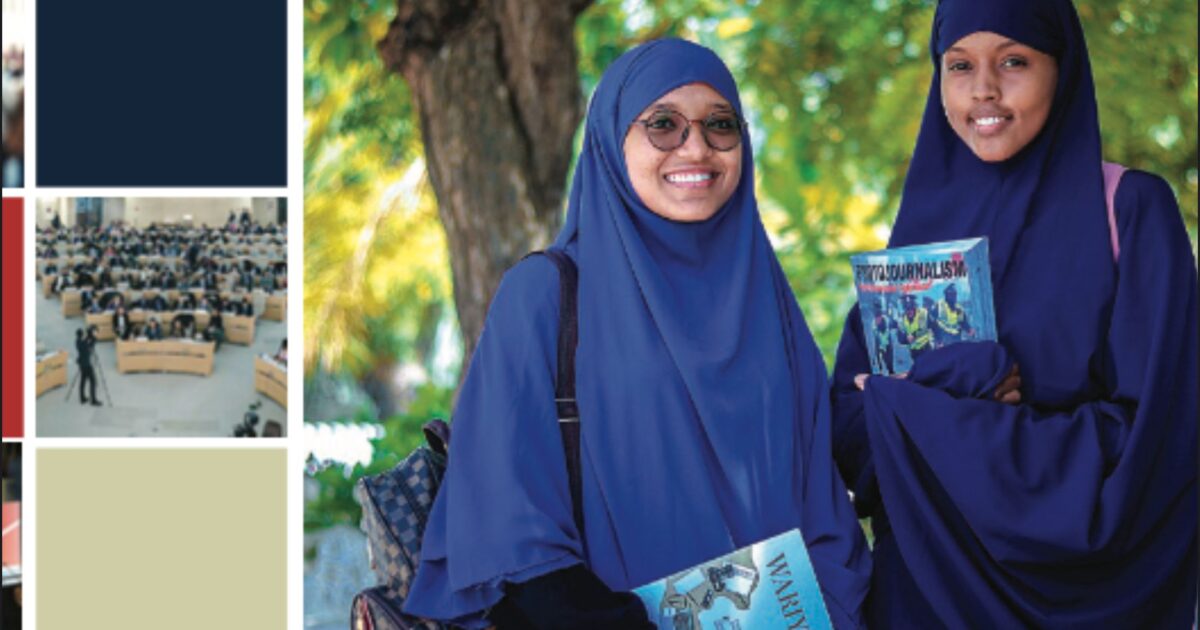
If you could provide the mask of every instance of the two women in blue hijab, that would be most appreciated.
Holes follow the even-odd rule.
[[[577,398],[581,421],[583,534],[575,526],[554,397],[559,299],[559,274],[549,260],[532,256],[508,271],[497,292],[457,403],[449,467],[426,530],[421,564],[405,611],[470,627],[647,627],[646,613],[627,591],[706,560],[792,529],[801,529],[832,620],[838,628],[861,627],[871,559],[832,457],[830,404],[824,365],[765,233],[755,202],[752,154],[734,79],[712,51],[681,40],[659,40],[629,50],[608,68],[592,98],[563,231],[556,242],[578,266]]]
[[[1190,628],[1195,618],[1197,597],[1197,275],[1192,251],[1173,193],[1161,177],[1133,170],[1106,180],[1102,157],[1094,87],[1080,22],[1069,0],[942,0],[936,13],[931,44],[935,73],[890,247],[986,235],[989,243],[999,342],[957,344],[922,355],[906,378],[860,377],[870,369],[858,308],[849,313],[834,373],[835,455],[861,515],[872,515],[876,539],[869,620],[872,627]],[[1111,216],[1106,209],[1106,182],[1113,194]]]

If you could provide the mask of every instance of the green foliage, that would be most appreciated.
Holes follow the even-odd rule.
[[[452,389],[428,384],[418,387],[417,396],[407,412],[382,421],[384,435],[372,442],[376,455],[369,466],[357,465],[348,470],[336,465],[322,470],[314,475],[317,485],[317,494],[305,502],[305,530],[320,529],[337,524],[357,524],[361,516],[361,509],[353,497],[352,491],[357,480],[366,475],[376,474],[392,468],[423,442],[422,426],[432,418],[449,418]],[[368,424],[376,421],[363,411],[352,422],[359,424]]]

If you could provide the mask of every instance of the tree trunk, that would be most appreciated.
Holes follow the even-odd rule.
[[[450,252],[455,304],[465,348],[464,366],[473,353],[490,301],[503,273],[529,251],[547,246],[560,226],[567,170],[572,152],[572,141],[583,107],[579,84],[574,37],[575,19],[592,0],[397,0],[398,14],[377,49],[388,68],[401,74],[409,85],[418,109],[427,162]]]

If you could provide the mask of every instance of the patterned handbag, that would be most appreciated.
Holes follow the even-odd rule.
[[[411,628],[438,630],[450,627],[439,622],[411,617],[400,612],[419,567],[422,540],[435,497],[444,477],[447,464],[450,429],[443,420],[431,420],[423,428],[427,444],[417,448],[391,470],[358,480],[354,493],[363,510],[361,529],[366,533],[373,568],[382,585],[358,593],[352,606],[351,629],[356,630],[407,630]],[[544,255],[558,267],[560,275],[560,302],[556,387],[557,412],[566,457],[574,520],[582,537],[583,529],[580,463],[580,426],[575,397],[575,378],[574,359],[577,340],[576,299],[577,271],[573,261],[559,250],[551,249],[529,255]]]
[[[356,597],[352,614],[352,628],[368,630],[405,630],[409,628],[427,628],[435,630],[447,627],[439,623],[411,618],[401,614],[400,608],[410,588],[419,564],[421,543],[434,499],[445,473],[450,428],[441,420],[432,420],[423,427],[427,444],[417,448],[400,463],[389,471],[360,479],[355,488],[356,497],[363,508],[361,527],[367,536],[372,566],[382,585],[363,592]]]

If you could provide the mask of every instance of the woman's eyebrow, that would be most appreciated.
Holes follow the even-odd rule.
[[[679,107],[677,104],[671,101],[661,101],[654,103],[650,108],[656,110],[668,109],[678,111]],[[709,104],[710,108],[722,110],[733,110],[732,106],[726,102],[713,102]]]
[[[1002,50],[1014,46],[1018,46],[1022,45],[1021,43],[1011,39],[1007,39],[996,46],[993,50]],[[958,46],[952,46],[946,50],[944,54],[951,53],[968,54],[968,51]]]

